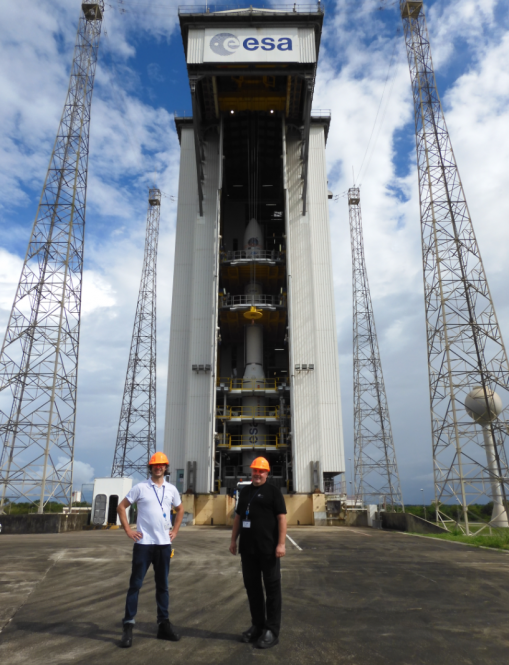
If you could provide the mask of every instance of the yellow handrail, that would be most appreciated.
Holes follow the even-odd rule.
[[[228,420],[234,418],[246,419],[261,418],[265,418],[269,417],[274,418],[279,418],[279,408],[275,406],[227,406],[226,408],[217,406],[216,411],[216,417],[220,419],[224,419]]]
[[[229,390],[276,390],[278,386],[285,383],[289,380],[283,377],[278,377],[267,379],[249,379],[225,377],[226,378],[218,378],[216,383],[218,387],[222,384]]]
[[[228,434],[226,437],[226,443],[224,443],[224,439],[221,435],[218,440],[218,447],[225,448],[237,447],[244,448],[253,448],[280,447],[279,439],[279,435],[259,435],[255,436],[245,435],[232,435]]]

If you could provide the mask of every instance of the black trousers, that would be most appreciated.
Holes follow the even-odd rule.
[[[280,631],[282,603],[280,563],[280,558],[241,553],[243,579],[248,597],[253,626],[262,629],[270,629],[274,635],[278,636]],[[265,589],[266,600],[264,596],[263,585]]]

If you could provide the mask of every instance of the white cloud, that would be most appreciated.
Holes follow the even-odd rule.
[[[73,489],[77,490],[81,490],[81,485],[93,482],[95,475],[95,471],[93,467],[89,464],[76,459],[75,458],[73,466]]]
[[[42,3],[36,2],[12,3],[2,8],[2,21],[0,27],[0,60],[9,66],[0,67],[0,114],[2,121],[0,128],[0,202],[0,215],[27,200],[25,188],[37,185],[44,175],[56,129],[61,114],[65,91],[68,81],[69,62],[72,55],[72,21],[76,22],[78,7],[71,12],[70,3],[61,1],[53,3]],[[22,26],[23,30],[13,30],[13,26]]]
[[[439,0],[426,10],[426,14],[435,69],[446,67],[458,54],[457,43],[462,42],[467,44],[471,57],[475,59],[482,57],[484,50],[489,48],[493,44],[499,23],[500,12],[497,6],[503,4],[498,0],[464,0],[460,3],[453,3],[449,0]]]
[[[509,72],[499,64],[509,59],[509,32],[498,44],[488,51],[477,67],[472,68],[459,78],[444,97],[448,124],[475,228],[487,271],[490,276],[504,277],[507,270],[507,248],[509,241],[509,197],[506,172],[509,161],[509,141],[506,137],[509,120]]]
[[[6,310],[10,313],[14,296],[21,272],[23,264],[23,260],[19,257],[0,247],[0,310]],[[0,316],[4,315],[0,312]]]
[[[84,271],[82,293],[82,307],[81,311],[84,318],[99,308],[103,308],[112,307],[116,301],[110,285],[95,271]]]

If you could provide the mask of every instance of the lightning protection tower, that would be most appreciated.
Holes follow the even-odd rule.
[[[507,433],[507,406],[509,402],[509,367],[506,353],[446,124],[436,85],[423,3],[401,1],[400,6],[404,29],[414,103],[424,279],[435,491],[438,518],[446,520],[439,510],[440,504],[452,501],[461,505],[466,533],[470,533],[468,511],[470,504],[491,499],[494,503],[491,525],[508,527],[506,508],[508,473],[505,445]]]
[[[1,455],[0,459],[1,511],[6,499],[23,499],[37,505],[40,514],[49,500],[71,501],[75,428],[86,196],[91,103],[104,6],[101,1],[82,4],[68,91],[49,166],[0,356],[0,395],[3,409],[0,413]]]
[[[148,461],[156,448],[156,281],[161,192],[155,188],[149,190],[146,235],[143,267],[124,391],[111,477],[123,477],[138,474],[146,478]]]
[[[371,298],[365,261],[359,188],[353,187],[348,192],[352,258],[353,307],[353,357],[354,379],[354,426],[355,496],[360,498],[364,504],[377,503],[381,500],[391,506],[401,505],[404,509],[385,387],[383,377]]]

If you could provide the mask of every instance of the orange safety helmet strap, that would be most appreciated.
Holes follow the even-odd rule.
[[[270,472],[270,466],[267,460],[263,457],[259,457],[254,460],[250,466],[250,468]]]
[[[152,455],[148,464],[149,466],[157,464],[164,464],[169,465],[169,461],[167,457],[164,453],[158,452],[157,452]]]

